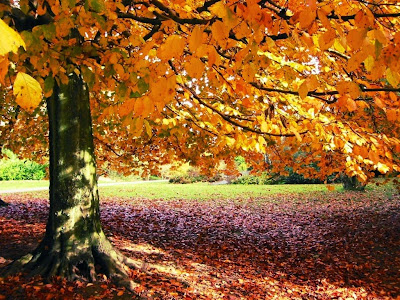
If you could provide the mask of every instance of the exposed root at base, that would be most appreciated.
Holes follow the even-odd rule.
[[[135,288],[140,286],[131,279],[132,268],[140,268],[139,264],[128,258],[113,247],[107,239],[105,239],[83,250],[66,252],[64,251],[54,251],[54,246],[50,250],[43,242],[31,253],[15,261],[6,267],[2,275],[6,276],[18,273],[26,273],[29,278],[38,275],[49,281],[52,276],[59,276],[70,281],[78,280],[94,282],[99,274],[105,274],[114,283],[118,286],[124,287],[135,294]]]

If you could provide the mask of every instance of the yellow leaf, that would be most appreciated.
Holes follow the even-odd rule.
[[[386,72],[386,78],[388,81],[393,87],[397,87],[400,81],[400,76],[399,74],[395,72],[390,69],[387,69]]]
[[[367,71],[370,72],[373,70],[375,64],[375,60],[374,59],[370,54],[364,61],[364,64]]]
[[[14,84],[13,93],[16,97],[16,101],[18,105],[19,105],[24,109],[28,111],[32,111],[38,106],[42,99],[42,90],[40,85],[34,78],[29,75],[22,72],[19,72],[16,77]]]
[[[25,49],[25,44],[20,35],[6,24],[3,20],[0,19],[0,56],[4,56],[6,54],[10,52],[14,52],[15,53],[17,52],[19,47],[21,46]]]
[[[341,53],[344,53],[346,51],[340,40],[336,39],[335,40],[333,45],[334,49],[335,49]]]
[[[167,38],[165,42],[159,49],[158,54],[159,58],[163,59],[164,60],[168,60],[172,58],[176,58],[181,56],[186,45],[185,41],[181,36],[177,35],[172,35]]]
[[[192,52],[196,52],[196,51],[200,46],[202,43],[203,31],[200,26],[195,26],[193,30],[189,39],[189,48]]]
[[[144,120],[144,123],[147,135],[150,137],[152,137],[152,129],[148,121],[146,120]]]
[[[377,168],[380,173],[386,174],[390,169],[388,166],[379,162],[377,164]]]

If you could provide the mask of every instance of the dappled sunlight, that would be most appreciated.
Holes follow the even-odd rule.
[[[131,274],[134,281],[140,285],[136,290],[144,296],[165,299],[226,299],[281,299],[312,298],[316,299],[343,298],[392,298],[400,295],[400,236],[400,205],[398,196],[386,194],[382,192],[359,193],[351,192],[307,195],[291,194],[256,198],[252,201],[216,199],[212,201],[123,199],[113,198],[103,200],[102,221],[107,236],[117,248],[134,262],[137,267]],[[46,201],[13,195],[5,198],[11,205],[0,209],[0,241],[6,247],[0,247],[0,257],[4,257],[2,267],[11,260],[32,250],[44,234],[47,209]]]
[[[294,298],[314,295],[316,297],[321,294],[328,295],[332,297],[364,297],[369,295],[364,287],[343,287],[339,285],[330,283],[329,279],[325,278],[318,279],[318,284],[310,284],[312,285],[294,283],[288,274],[278,271],[259,272],[256,276],[250,268],[244,268],[245,262],[235,262],[227,260],[217,262],[221,265],[200,263],[187,258],[188,253],[176,254],[166,252],[150,244],[143,243],[137,244],[120,236],[114,236],[111,241],[127,255],[142,265],[141,269],[135,273],[134,279],[142,284],[142,291],[144,296],[162,295],[164,289],[180,295],[185,291],[193,294],[200,298],[223,299],[228,296],[242,298],[247,296],[251,298],[256,294],[271,299]],[[135,259],[138,255],[139,259]]]

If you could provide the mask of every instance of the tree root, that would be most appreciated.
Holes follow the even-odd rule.
[[[49,246],[45,239],[32,253],[19,259],[8,265],[2,275],[6,276],[18,273],[26,273],[29,278],[40,274],[47,282],[52,276],[59,276],[70,281],[79,280],[92,282],[96,281],[97,275],[104,274],[113,281],[116,285],[124,287],[135,294],[135,288],[141,286],[132,280],[132,268],[137,269],[141,268],[140,264],[127,257],[113,247],[106,237],[99,234],[95,240],[91,242],[89,246],[75,251],[66,251],[57,247],[54,243]]]

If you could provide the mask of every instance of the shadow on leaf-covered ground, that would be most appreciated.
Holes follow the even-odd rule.
[[[358,298],[394,298],[400,295],[400,198],[362,193],[333,193],[329,194],[299,195],[275,195],[267,198],[205,201],[127,199],[109,198],[102,202],[102,219],[106,232],[115,245],[129,256],[141,263],[142,268],[134,271],[133,278],[143,286],[139,291],[145,297],[168,299],[266,299],[276,297],[292,299],[349,297]],[[8,196],[7,200],[12,205],[0,209],[0,257],[8,261],[28,252],[34,248],[42,236],[47,215],[47,205],[45,200],[29,200],[29,196],[22,197]]]

